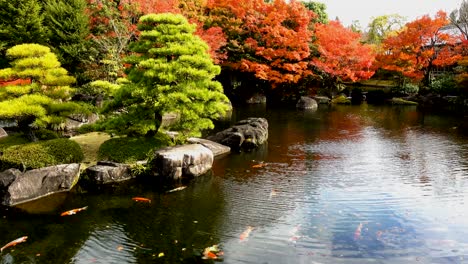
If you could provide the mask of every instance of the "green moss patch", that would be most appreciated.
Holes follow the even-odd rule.
[[[0,171],[1,171],[11,168],[16,168],[22,170],[39,168],[61,164],[78,163],[83,160],[83,153],[80,146],[76,142],[64,138],[60,139],[56,139],[36,142],[18,145],[12,145],[2,149],[2,155],[0,155]]]
[[[81,146],[84,156],[83,162],[87,165],[93,165],[97,162],[99,149],[103,143],[111,138],[109,134],[101,132],[92,132],[90,133],[82,134],[75,136],[70,139],[76,142]]]
[[[108,160],[121,163],[133,163],[137,161],[147,159],[148,155],[152,153],[153,150],[173,145],[171,138],[165,134],[159,132],[156,136],[152,137],[131,137],[113,138],[103,143],[99,149],[98,158],[100,160]]]
[[[392,104],[395,105],[418,105],[418,103],[417,102],[405,100],[401,98],[392,98],[391,101]]]
[[[344,96],[345,95],[341,95],[339,96],[338,96],[332,99],[331,103],[334,104],[351,104],[351,100]]]

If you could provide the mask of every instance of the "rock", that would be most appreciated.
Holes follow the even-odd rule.
[[[190,144],[186,145],[176,146],[162,149],[156,151],[152,159],[148,162],[149,168],[160,176],[165,178],[177,180],[183,177],[195,177],[207,173],[212,167],[214,158],[213,153],[211,150],[199,144]]]
[[[0,128],[0,138],[3,138],[8,136],[7,132],[1,127]]]
[[[99,161],[97,164],[86,169],[86,180],[92,183],[99,184],[105,184],[118,182],[128,180],[133,178],[130,169],[130,165],[107,161]]]
[[[198,138],[191,137],[193,138],[188,138],[188,142],[192,144],[200,144],[206,147],[212,151],[214,156],[218,156],[229,153],[230,151],[230,147],[220,144],[210,140]]]
[[[9,169],[0,173],[0,195],[2,204],[8,206],[12,206],[30,201],[52,194],[71,190],[78,181],[80,174],[80,169],[81,165],[77,163],[71,164],[64,164],[27,171],[23,173],[16,169]]]
[[[264,118],[248,118],[248,119],[239,121],[237,124],[212,136],[207,137],[207,139],[230,147],[237,150],[241,149],[250,150],[256,148],[260,145],[267,141],[268,137],[268,121]]]
[[[301,109],[312,109],[314,110],[318,108],[318,106],[317,102],[313,99],[309,97],[303,96],[301,96],[301,97],[298,101],[296,105],[296,108]]]
[[[316,100],[318,104],[329,104],[331,101],[331,99],[325,96],[314,96],[313,99]]]
[[[254,94],[253,96],[246,101],[246,103],[251,104],[265,104],[267,100],[265,95],[259,94]]]

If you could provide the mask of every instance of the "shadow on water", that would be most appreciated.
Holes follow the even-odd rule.
[[[170,187],[151,181],[133,181],[91,190],[78,188],[71,193],[54,196],[19,209],[0,209],[0,244],[28,234],[28,241],[6,250],[0,254],[0,263],[208,263],[200,258],[204,248],[218,243],[224,252],[223,263],[463,263],[468,257],[468,208],[468,138],[457,129],[460,119],[423,114],[413,107],[360,106],[322,106],[316,111],[298,111],[294,109],[271,109],[265,106],[254,106],[234,110],[232,121],[217,126],[219,130],[247,117],[266,117],[269,122],[269,140],[255,151],[234,153],[216,159],[212,171],[208,174],[183,183],[188,188],[175,192],[166,192]],[[61,211],[88,206],[87,210],[72,216],[60,217]],[[136,196],[148,198],[152,203],[136,202],[131,199]]]

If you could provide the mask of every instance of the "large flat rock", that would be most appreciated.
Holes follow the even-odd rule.
[[[8,206],[12,206],[30,201],[52,194],[71,190],[78,181],[80,174],[80,169],[81,165],[77,163],[52,166],[23,172],[16,169],[9,169],[0,173],[0,195],[2,204]]]
[[[212,167],[214,157],[213,152],[209,149],[200,144],[187,144],[189,145],[184,145],[166,148],[158,150],[154,153],[153,158],[148,163],[151,170],[160,176],[169,179],[177,180],[183,177],[195,177],[207,173]]]
[[[192,144],[200,144],[204,146],[212,151],[214,156],[216,157],[222,155],[230,153],[230,147],[226,146],[210,140],[199,138],[190,137],[187,141]]]

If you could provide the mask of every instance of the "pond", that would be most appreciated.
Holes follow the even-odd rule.
[[[217,244],[225,253],[219,261],[229,263],[468,263],[468,137],[459,127],[463,120],[446,116],[423,114],[414,107],[371,106],[365,104],[360,106],[321,107],[316,111],[299,111],[292,109],[268,109],[263,106],[235,109],[232,121],[252,116],[267,118],[270,126],[268,143],[253,152],[233,153],[215,160],[212,172],[185,183],[188,188],[175,192],[166,192],[148,182],[129,182],[92,191],[78,189],[71,193],[52,196],[27,207],[36,213],[27,213],[10,209],[0,209],[0,246],[21,236],[29,236],[26,242],[4,250],[0,256],[1,263],[214,263],[201,258],[204,248]],[[87,210],[71,216],[59,216],[62,211],[87,206]],[[132,201],[135,196],[150,198],[152,203]]]

